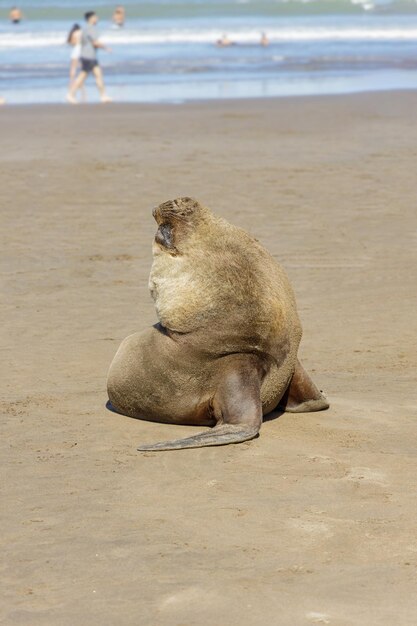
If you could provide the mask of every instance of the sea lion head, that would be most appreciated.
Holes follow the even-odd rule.
[[[174,256],[181,254],[181,250],[183,245],[195,228],[210,215],[209,210],[202,206],[199,202],[192,198],[187,197],[183,197],[165,202],[154,208],[153,212],[153,216],[157,223],[158,227],[155,237],[154,244],[154,252],[164,251]]]

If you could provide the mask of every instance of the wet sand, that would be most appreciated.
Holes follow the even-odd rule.
[[[0,113],[0,171],[2,282],[2,508],[1,623],[32,626],[230,626],[327,624],[344,626],[415,625],[417,612],[416,457],[416,310],[417,93],[211,103],[174,106],[3,107]],[[136,444],[188,435],[193,428],[148,423],[113,414],[106,409],[106,370],[122,338],[157,321],[147,287],[154,224],[150,209],[161,201],[183,195],[193,196],[258,237],[285,266],[293,282],[304,330],[301,354],[305,367],[332,403],[329,411],[315,414],[284,415],[264,422],[259,439],[235,446],[153,454],[136,453]]]

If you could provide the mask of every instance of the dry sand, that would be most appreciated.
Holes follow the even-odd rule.
[[[383,94],[171,106],[113,106],[5,108],[0,112],[1,162],[2,341],[3,483],[2,511],[1,624],[36,626],[231,626],[328,624],[335,625],[413,625],[417,623],[416,438],[416,221],[417,93]],[[136,444],[187,435],[193,428],[152,424],[116,415],[106,410],[106,370],[122,338],[156,321],[147,285],[154,225],[150,210],[157,202],[189,194],[258,237],[287,269],[296,291],[304,332],[301,354],[305,365],[332,403],[329,412],[285,416],[265,422],[258,440],[236,446],[153,454],[136,453]]]

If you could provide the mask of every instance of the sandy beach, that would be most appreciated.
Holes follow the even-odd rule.
[[[47,626],[299,626],[311,624],[342,626],[415,625],[417,612],[416,455],[417,242],[416,237],[417,92],[239,101],[166,106],[148,105],[2,107],[0,114],[0,163],[2,287],[2,506],[1,625]],[[281,416],[264,422],[259,439],[235,446],[150,454],[136,452],[137,445],[196,433],[191,427],[154,424],[117,415],[106,409],[106,373],[121,339],[157,321],[147,285],[155,226],[150,210],[162,201],[184,195],[192,196],[257,237],[286,268],[295,290],[304,331],[300,357],[332,406],[323,413]]]

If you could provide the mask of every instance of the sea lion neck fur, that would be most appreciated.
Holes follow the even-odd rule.
[[[168,330],[182,334],[201,331],[204,348],[210,351],[221,348],[224,353],[244,351],[266,352],[277,327],[286,327],[285,319],[290,315],[294,321],[292,328],[300,340],[301,334],[293,294],[284,271],[278,266],[266,250],[256,240],[243,230],[214,215],[210,210],[191,198],[181,198],[162,204],[153,211],[159,226],[153,249],[154,259],[150,275],[149,285],[160,323]],[[168,227],[172,236],[168,243],[159,241],[161,229],[164,225]],[[204,332],[210,326],[210,335]]]

